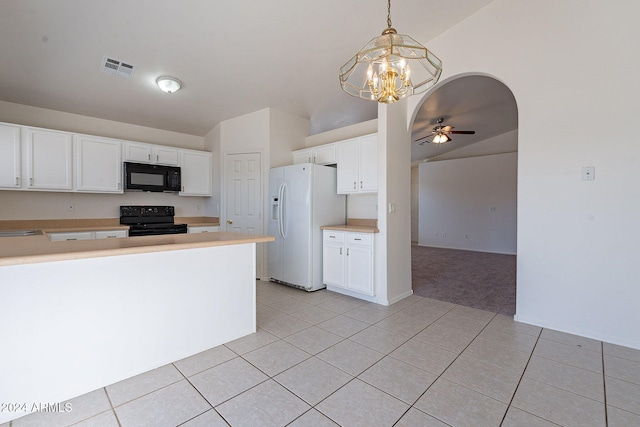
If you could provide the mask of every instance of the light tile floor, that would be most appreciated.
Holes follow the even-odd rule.
[[[258,282],[257,333],[70,400],[74,411],[67,413],[36,413],[13,421],[10,426],[138,426],[337,426],[555,426],[640,426],[640,351],[515,322],[509,317],[413,295],[387,308],[324,290],[310,293],[267,282]]]

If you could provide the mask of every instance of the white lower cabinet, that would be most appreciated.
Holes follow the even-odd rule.
[[[192,226],[188,227],[188,233],[193,234],[199,233],[218,232],[220,231],[220,226]]]
[[[375,296],[374,277],[374,235],[370,233],[364,233],[323,230],[323,283],[327,285],[329,289],[337,291],[344,290],[351,296]]]

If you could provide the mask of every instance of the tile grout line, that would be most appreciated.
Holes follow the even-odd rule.
[[[534,351],[537,346],[542,334],[544,328],[541,328],[536,339],[536,341],[531,351],[528,359],[523,370],[517,385],[512,395],[507,407],[507,410],[503,416],[502,420],[500,424],[501,425],[503,424],[507,414],[509,410],[512,406],[513,401],[524,376],[528,366],[533,356]],[[541,417],[535,414],[531,414],[532,415],[550,422],[557,424],[551,421]],[[526,411],[526,413],[530,413]]]
[[[604,342],[601,341],[602,361],[602,370],[603,388],[604,408],[605,422],[605,426],[608,426],[608,407],[607,403],[606,382],[605,361]]]
[[[493,313],[493,316],[487,323],[474,337],[465,347],[444,369],[437,377],[429,387],[419,396],[405,413],[400,418],[396,423],[412,408],[416,407],[414,406],[429,390],[444,374],[447,370],[463,353],[478,337],[488,326],[495,318],[499,313]],[[439,418],[432,414],[422,411],[418,408],[414,408],[417,410],[426,414],[431,417],[449,425],[447,422]],[[459,304],[455,304],[455,306],[451,309],[441,316],[438,320],[455,308]],[[460,385],[461,386],[475,392],[479,393],[476,391],[468,388],[468,387]],[[485,396],[494,400],[497,400],[487,396]],[[484,394],[481,393],[484,397]]]
[[[362,382],[374,388],[395,399],[403,403],[407,403],[400,399],[375,386],[368,383],[358,378],[359,374],[360,375],[386,357],[390,357],[394,358],[389,354],[396,349],[403,345],[410,340],[437,321],[443,317],[458,305],[453,305],[455,306],[448,310],[432,322],[413,335],[390,352],[386,354],[380,352],[378,353],[384,354],[383,358],[382,358],[371,365],[355,376],[350,373],[345,371],[338,367],[337,367],[330,363],[325,361],[325,362],[352,377],[349,381],[328,395],[315,405],[309,405],[314,409],[332,421],[337,422],[327,415],[315,407],[345,387],[352,382],[357,379]],[[395,425],[413,406],[413,404],[409,404],[409,408],[404,412],[394,424]],[[280,383],[274,379],[276,382],[292,393],[297,397],[302,400],[306,403],[306,401]],[[375,325],[375,324],[370,324],[364,329],[351,335],[352,336],[365,330]],[[378,352],[374,349],[371,349],[368,347],[354,341],[351,341],[357,344],[361,345],[366,348]],[[322,351],[324,351],[339,344],[337,343]],[[340,343],[345,341],[350,338],[344,338]],[[385,319],[383,319],[376,323],[378,323]],[[412,304],[407,306],[408,307],[414,304]],[[311,356],[315,358],[315,355]],[[419,399],[422,395],[417,398]],[[357,318],[353,320],[358,320]],[[289,368],[283,372],[287,371]],[[426,389],[428,390],[430,386]],[[401,312],[402,310],[397,311]],[[494,319],[493,318],[489,322]],[[393,313],[396,314],[398,313]],[[495,318],[495,313],[494,316]],[[391,316],[386,316],[389,317]],[[424,371],[427,372],[429,371]]]
[[[174,367],[193,388],[211,407],[210,411],[211,410],[215,411],[230,427],[231,425],[215,408],[215,407],[200,391],[179,368],[175,366],[175,362],[171,363]],[[181,425],[200,416],[209,411],[209,409],[187,420],[180,424]],[[222,362],[220,365],[226,362]],[[223,403],[225,402],[221,402],[221,404]],[[203,372],[205,371],[200,371]]]
[[[122,423],[120,421],[110,396],[105,385],[105,387],[103,387],[105,394],[106,395],[110,405],[115,417],[119,427],[122,427]]]

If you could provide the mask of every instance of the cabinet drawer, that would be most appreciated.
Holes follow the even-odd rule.
[[[188,233],[195,234],[200,233],[217,232],[221,231],[219,226],[195,226],[193,227],[188,227]]]
[[[97,239],[118,238],[124,238],[128,237],[128,231],[126,230],[108,230],[104,231],[96,231],[95,234],[95,238]]]
[[[360,245],[371,246],[373,241],[373,235],[369,233],[347,233],[347,244],[352,245]]]
[[[331,243],[344,243],[345,239],[345,233],[343,232],[328,230],[324,230],[323,237],[324,242]]]
[[[70,232],[68,233],[49,233],[49,237],[51,241],[62,241],[83,240],[90,240],[94,238],[92,232]]]

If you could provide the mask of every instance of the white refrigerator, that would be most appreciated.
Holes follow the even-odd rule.
[[[324,288],[322,277],[322,235],[321,226],[328,225],[344,224],[346,217],[346,195],[337,195],[337,179],[336,168],[306,163],[270,169],[269,179],[269,209],[268,234],[275,237],[275,241],[268,243],[268,268],[271,281],[311,291]]]

